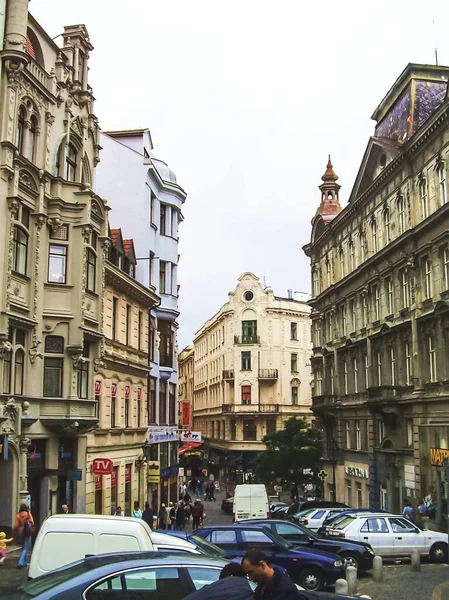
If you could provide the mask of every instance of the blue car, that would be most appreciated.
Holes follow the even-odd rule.
[[[229,559],[234,558],[241,558],[249,549],[256,548],[262,550],[275,565],[286,569],[293,581],[307,590],[312,591],[321,589],[326,585],[332,585],[340,578],[344,578],[345,572],[342,559],[338,555],[312,548],[304,549],[286,541],[274,533],[262,527],[246,527],[237,524],[226,526],[215,526],[203,527],[193,532],[194,535],[199,536],[221,548]]]

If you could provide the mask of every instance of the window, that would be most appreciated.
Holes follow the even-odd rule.
[[[251,386],[242,386],[241,389],[241,395],[242,403],[243,405],[247,405],[251,404]]]
[[[273,435],[275,432],[276,434],[276,419],[274,418],[270,419],[267,419],[266,422],[266,435]]]
[[[155,224],[154,217],[154,211],[156,199],[153,193],[153,192],[150,191],[150,223],[154,225]]]
[[[166,207],[165,205],[161,203],[160,206],[160,234],[165,236],[167,234],[166,231]]]
[[[96,285],[96,256],[93,250],[87,248],[87,270],[86,289],[95,292]]]
[[[350,423],[351,422],[347,421],[345,423],[345,432],[346,448],[349,449],[351,448],[351,438]]]
[[[143,319],[143,315],[142,311],[139,311],[138,314],[138,333],[137,331],[138,350],[142,350],[142,329]]]
[[[44,388],[43,393],[44,397],[61,397],[62,395],[63,362],[63,358],[44,357]]]
[[[291,356],[291,371],[293,372],[297,372],[298,370],[298,354],[296,353],[292,353]]]
[[[436,351],[433,338],[432,336],[428,336],[428,344],[429,366],[429,372],[430,382],[436,382]]]
[[[374,322],[375,321],[379,321],[380,319],[380,303],[379,288],[378,284],[372,286],[373,309]]]
[[[117,332],[118,310],[118,298],[114,297],[113,296],[112,317],[112,338],[113,340],[117,340]]]
[[[348,368],[347,361],[345,360],[343,361],[344,379],[344,393],[347,394],[348,394]]]
[[[362,318],[363,328],[365,328],[366,330],[368,317],[367,304],[366,294],[362,294]]]
[[[358,482],[356,483],[357,501],[357,508],[362,508],[363,504],[362,493],[362,484]]]
[[[237,547],[236,531],[230,530],[218,530],[216,531],[212,531],[208,540],[214,544],[219,545],[219,547],[224,549],[231,547]]]
[[[368,518],[361,528],[360,530],[361,532],[378,533],[384,533],[388,534],[389,531],[384,518]]]
[[[449,287],[449,248],[445,247],[443,251],[442,259],[443,261],[443,289],[448,291]]]
[[[386,436],[386,428],[385,423],[383,420],[379,420],[378,423],[378,441],[379,445],[381,445]]]
[[[19,225],[15,225],[13,235],[13,258],[12,269],[17,273],[24,275],[26,275],[27,260],[28,236]]]
[[[403,269],[401,272],[402,299],[403,304],[403,308],[407,308],[411,306],[411,302],[410,283],[409,276],[407,269]]]
[[[241,530],[242,541],[245,549],[251,549],[253,548],[264,551],[269,551],[273,549],[273,543],[272,539],[267,536],[264,532],[260,531],[247,529],[245,530]]]
[[[404,518],[397,517],[395,518],[389,518],[390,525],[392,529],[393,533],[408,534],[415,534],[420,532],[408,519]]]
[[[131,322],[132,313],[132,311],[131,307],[128,303],[126,306],[126,324],[125,339],[125,343],[126,345],[130,345]]]
[[[124,417],[125,415],[125,428],[128,428],[129,426],[129,398],[125,398],[125,403],[124,407],[125,411]]]
[[[167,424],[167,384],[165,381],[160,381],[159,384],[159,420],[161,424]]]
[[[115,575],[106,579],[102,579],[98,584],[88,590],[86,594],[86,599],[91,600],[102,598],[107,599],[125,596],[131,598],[147,598],[153,595],[170,598],[174,600],[178,600],[184,596],[181,580],[178,571],[177,567],[159,567],[157,568],[150,568],[128,571],[120,575]],[[125,551],[132,548],[124,548]]]
[[[252,420],[244,420],[243,423],[243,440],[246,441],[257,441],[257,429],[256,422]]]
[[[405,367],[406,381],[406,385],[412,385],[412,360],[410,348],[410,345],[407,341],[405,344]]]
[[[353,360],[353,364],[354,384],[354,393],[358,393],[358,367],[357,360],[356,356]]]
[[[185,569],[189,574],[189,575],[192,580],[195,590],[199,590],[208,585],[217,581],[219,576],[219,572],[216,568],[210,567],[192,567],[186,566]]]
[[[18,120],[16,134],[16,146],[18,149],[19,153],[23,154],[23,145],[25,125],[26,115],[25,109],[22,105],[19,110],[18,116]]]
[[[373,253],[374,254],[378,252],[378,243],[377,228],[377,224],[375,220],[373,220],[371,224],[372,243]]]
[[[156,378],[150,376],[149,380],[148,399],[148,418],[150,423],[156,423]]]
[[[314,321],[314,343],[315,347],[320,347],[321,345],[321,323],[318,321]]]
[[[361,260],[362,264],[365,260],[366,258],[366,236],[364,232],[363,231],[360,235],[360,246],[361,256]]]
[[[353,272],[355,269],[355,259],[354,244],[351,239],[348,245],[349,255],[349,264],[350,272]]]
[[[242,343],[246,343],[250,344],[257,343],[257,320],[252,320],[250,321],[242,321]]]
[[[403,234],[405,230],[405,219],[404,200],[402,196],[400,196],[397,201],[398,223],[399,231],[399,235]]]
[[[37,134],[38,130],[38,124],[36,116],[32,115],[30,120],[29,147],[30,160],[35,162],[37,157],[37,142],[38,138]]]
[[[333,365],[331,365],[330,370],[330,391],[331,395],[334,395],[334,369]]]
[[[355,332],[357,329],[357,318],[356,311],[355,300],[351,300],[349,303],[349,307],[351,318],[351,332]]]
[[[66,165],[65,172],[65,178],[69,181],[75,181],[76,172],[77,168],[77,151],[71,143],[66,146],[66,150],[65,165]]]
[[[365,354],[365,389],[368,389],[369,385],[369,365],[368,356],[369,355]]]
[[[67,247],[62,245],[50,244],[49,249],[48,281],[52,283],[66,284],[67,258]]]
[[[376,354],[377,362],[377,380],[378,386],[382,386],[382,356],[380,351],[379,350]]]
[[[113,396],[111,398],[111,428],[116,427],[116,398],[117,397]]]
[[[346,480],[347,496],[347,502],[349,506],[352,506],[352,483],[350,479]]]
[[[290,325],[290,332],[291,340],[296,340],[298,339],[297,334],[297,323],[293,322],[291,322]],[[448,251],[448,255],[449,257],[449,253]]]
[[[446,204],[447,200],[446,174],[445,164],[443,162],[438,168],[438,174],[440,194],[440,199],[441,205],[442,205]]]
[[[391,370],[390,373],[391,385],[394,386],[396,385],[396,364],[394,347],[390,347],[390,366]]]
[[[326,262],[326,272],[327,286],[330,286],[332,281],[331,278],[331,264],[329,259],[327,259]]]
[[[432,299],[432,268],[431,259],[427,258],[423,261],[424,277],[424,287],[425,299]]]
[[[313,269],[312,280],[312,286],[313,296],[317,296],[319,293],[319,274],[317,269]]]
[[[328,313],[328,329],[329,341],[332,341],[333,339],[333,324],[332,313]]]
[[[413,444],[413,419],[406,419],[406,429],[407,447],[411,447]]]
[[[166,267],[167,263],[163,261],[160,261],[159,276],[159,291],[162,295],[166,293]]]
[[[361,428],[360,421],[357,420],[356,423],[356,448],[357,450],[361,450],[362,448],[362,441]]]
[[[421,207],[421,214],[423,219],[427,219],[429,211],[428,202],[427,185],[427,181],[424,179],[420,181],[419,186],[419,192]]]
[[[247,351],[243,351],[245,352],[241,352],[241,370],[244,371],[250,371],[251,369],[251,352]]]
[[[389,277],[385,280],[385,286],[387,297],[387,301],[388,315],[393,315],[394,313],[394,305],[393,288],[393,284],[392,279],[393,278]]]
[[[341,330],[342,336],[346,336],[347,332],[346,323],[346,308],[343,304],[340,308],[340,314]]]
[[[230,423],[230,434],[231,440],[236,440],[236,422],[235,420],[231,420]]]
[[[19,395],[23,395],[24,371],[24,357],[25,355],[23,349],[17,349],[14,354],[14,394]]]
[[[321,369],[317,369],[316,372],[316,391],[315,395],[317,396],[321,396],[323,391],[322,390],[322,385],[323,373]]]
[[[291,393],[292,405],[298,405],[298,387],[296,386],[292,386],[291,389]]]
[[[339,253],[340,265],[340,276],[342,279],[345,275],[345,261],[344,252],[342,248],[341,248]]]
[[[387,207],[384,211],[383,215],[384,219],[385,239],[386,243],[389,243],[391,240],[391,228],[390,215],[390,211]]]

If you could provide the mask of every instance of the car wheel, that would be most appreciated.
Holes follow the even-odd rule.
[[[349,552],[347,553],[341,553],[340,555],[344,563],[345,568],[346,567],[350,566],[355,567],[358,571],[359,569],[359,560],[357,556],[354,554]]]
[[[432,547],[429,555],[431,560],[435,562],[443,562],[447,561],[448,551],[448,545],[444,543],[435,543]]]
[[[318,569],[313,568],[309,568],[301,571],[298,578],[296,582],[306,590],[309,591],[316,591],[322,589],[324,584],[324,580],[322,572]]]

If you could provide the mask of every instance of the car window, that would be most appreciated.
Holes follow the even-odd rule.
[[[346,528],[346,527],[354,522],[354,517],[350,516],[344,516],[333,522],[332,523],[332,528],[339,529],[337,530],[342,530]]]
[[[181,600],[185,594],[181,584],[177,567],[156,567],[158,568],[137,569],[121,573],[103,580],[89,589],[86,594],[86,600],[118,600],[123,597],[125,591],[127,600],[147,600],[163,598],[170,598],[170,600]]]
[[[55,572],[51,572],[43,575],[22,585],[19,589],[24,591],[27,597],[33,597],[44,593],[59,585],[66,580],[77,577],[89,571],[90,567],[83,559],[65,568],[62,568]]]
[[[310,516],[316,509],[308,509],[297,513],[297,514],[294,516],[298,518]]]
[[[415,533],[419,530],[411,523],[405,519],[399,518],[390,518],[389,520],[393,533]]]
[[[321,519],[326,513],[326,511],[324,510],[317,510],[315,513],[315,514],[310,515],[310,518],[313,519]]]
[[[203,567],[185,567],[192,580],[194,586],[196,590],[198,590],[216,581],[218,581],[221,570],[220,569]]]
[[[364,525],[360,529],[361,532],[378,533],[389,533],[388,527],[384,518],[370,518],[365,521]]]
[[[219,547],[228,546],[235,546],[237,543],[236,532],[232,530],[218,530],[212,532],[210,537],[210,541],[214,544],[218,545]]]
[[[193,535],[188,537],[188,541],[196,546],[198,550],[200,550],[203,554],[207,554],[208,556],[219,557],[224,557],[225,553],[222,549],[197,535]]]
[[[241,532],[243,542],[246,547],[261,549],[273,549],[273,541],[266,535],[262,532],[258,531],[245,530]]]
[[[304,532],[293,525],[286,523],[276,524],[276,530],[278,535],[287,537],[292,536],[306,538],[306,534]]]

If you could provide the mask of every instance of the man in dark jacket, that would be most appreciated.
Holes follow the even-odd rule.
[[[142,518],[145,522],[149,525],[150,529],[153,529],[153,524],[154,514],[148,502],[146,502],[145,505],[145,510],[143,511]]]
[[[224,567],[220,574],[219,581],[204,586],[199,590],[187,596],[184,600],[253,600],[253,593],[241,565],[232,561]]]
[[[272,567],[268,558],[261,550],[253,549],[246,552],[242,559],[242,566],[245,573],[250,580],[258,585],[254,593],[254,600],[306,600],[307,596],[302,594],[296,587],[288,575],[282,573]]]
[[[185,529],[185,509],[183,503],[180,503],[178,508],[176,512],[175,523],[176,527],[174,528],[181,531]]]

